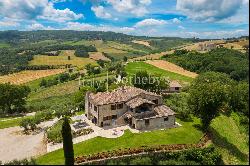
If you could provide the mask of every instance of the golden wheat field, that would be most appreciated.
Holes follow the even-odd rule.
[[[82,68],[87,64],[91,63],[95,63],[95,61],[89,58],[76,57],[74,54],[75,51],[71,50],[64,50],[66,51],[62,51],[59,56],[54,56],[38,55],[34,56],[34,58],[33,60],[29,62],[29,65],[63,65],[70,64],[77,67]],[[68,60],[68,55],[70,58],[70,60]]]
[[[1,76],[0,77],[0,83],[6,83],[17,84],[17,85],[26,83],[37,79],[45,77],[62,73],[66,70],[63,69],[53,69],[49,70],[30,70],[22,71],[17,73]]]
[[[110,61],[111,61],[111,60],[103,55],[103,53],[99,52],[90,52],[89,54],[89,58],[98,61],[96,60]]]
[[[179,74],[183,75],[188,77],[195,78],[198,74],[186,70],[181,67],[167,61],[161,60],[149,60],[145,62],[154,66],[162,69],[168,71]]]
[[[138,44],[144,45],[148,47],[151,47],[150,43],[146,41],[133,40],[132,42]]]

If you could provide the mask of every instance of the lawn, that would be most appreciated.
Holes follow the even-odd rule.
[[[28,117],[19,117],[17,118],[8,118],[8,120],[2,121],[5,119],[1,118],[0,121],[0,129],[9,128],[10,127],[19,126],[20,122],[24,119]]]
[[[222,155],[222,158],[225,164],[230,165],[244,165],[249,164],[248,158],[249,154],[249,145],[248,138],[245,133],[240,132],[240,130],[236,123],[236,122],[232,117],[228,117],[224,115],[220,115],[222,116],[216,118],[213,122],[211,126],[213,134],[213,142],[216,146],[219,151]]]
[[[124,148],[129,148],[143,146],[157,145],[166,144],[184,144],[197,143],[202,136],[202,132],[198,130],[195,126],[201,123],[198,119],[194,119],[194,122],[183,122],[178,120],[183,126],[178,128],[163,130],[158,130],[150,132],[146,132],[137,134],[134,134],[129,131],[125,131],[124,135],[120,137],[115,139],[111,139],[99,137],[94,138],[74,145],[74,150],[75,156],[79,156],[87,154],[91,154],[99,152],[117,149]],[[37,159],[38,164],[64,164],[63,149],[58,150],[39,157]]]
[[[82,68],[87,64],[92,63],[96,64],[97,63],[93,60],[89,58],[76,57],[73,50],[63,50],[59,56],[55,56],[37,55],[33,57],[35,58],[31,61],[29,63],[30,66],[35,65],[62,65],[71,64],[74,66],[78,66],[76,67]],[[68,59],[68,55],[69,56],[71,57],[69,61]]]
[[[152,65],[148,64],[144,62],[130,62],[132,63],[128,63],[125,68],[127,73],[131,76],[135,74],[136,72],[141,71],[147,71],[149,73],[153,75],[160,75],[160,76],[169,78],[171,80],[179,80],[181,82],[190,82],[194,79],[192,78],[175,73],[164,70],[156,67]]]

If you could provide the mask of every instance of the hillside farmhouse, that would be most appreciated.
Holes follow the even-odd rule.
[[[168,92],[173,93],[179,93],[180,92],[182,88],[181,84],[177,81],[172,81],[169,83],[169,87]]]
[[[117,89],[111,92],[100,92],[95,94],[88,92],[85,97],[85,105],[86,115],[88,119],[98,126],[102,127],[107,126],[116,126],[129,125],[133,128],[140,130],[154,129],[161,128],[167,128],[174,127],[175,123],[175,113],[170,108],[163,104],[162,96],[156,94],[151,92],[148,92],[138,88],[128,86],[124,86]]]

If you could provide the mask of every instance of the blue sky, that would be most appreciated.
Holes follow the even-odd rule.
[[[0,0],[0,30],[63,30],[81,30],[112,31],[135,35],[158,36],[196,37],[203,38],[219,38],[236,37],[244,35],[249,35],[249,0],[160,0]]]

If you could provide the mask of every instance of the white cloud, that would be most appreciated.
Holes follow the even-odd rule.
[[[107,19],[112,17],[111,14],[107,13],[104,8],[103,6],[93,6],[92,5],[91,10],[94,11],[95,15],[100,18],[106,18]]]
[[[178,26],[178,28],[183,30],[186,29],[186,28],[182,26]]]
[[[242,5],[243,3],[247,3],[246,0],[194,0],[196,1],[190,0],[177,0],[177,2],[176,9],[182,12],[188,16],[190,18],[197,21],[205,21],[209,22],[221,20],[232,16],[235,15]]]
[[[20,25],[21,24],[17,21],[19,20],[12,19],[4,18],[0,20],[0,27],[16,27]]]
[[[249,30],[237,29],[238,30],[222,31],[207,31],[201,32],[189,31],[185,31],[175,32],[171,33],[171,35],[168,34],[164,35],[164,33],[162,33],[162,36],[171,36],[191,38],[196,37],[204,39],[220,39],[225,38],[238,37],[242,36],[249,35]]]
[[[144,15],[148,13],[148,9],[147,11],[146,6],[150,5],[151,4],[151,0],[107,0],[108,3],[112,5],[115,10],[122,13],[129,13],[134,15],[138,17],[144,16]]]
[[[34,0],[2,0],[4,1],[0,1],[0,15],[2,15],[4,17],[18,19],[32,19],[36,18],[37,15],[41,15],[48,2],[46,1],[48,0],[38,0],[40,1]]]
[[[75,22],[68,22],[66,27],[63,29],[70,30],[79,30],[80,31],[91,30],[95,29],[95,26],[94,26],[90,24]]]
[[[178,24],[181,23],[181,20],[177,19],[179,18],[175,18],[171,20],[174,21],[172,22]]]
[[[67,8],[62,10],[56,9],[54,8],[53,3],[48,1],[49,0],[2,0],[4,1],[0,1],[0,16],[8,18],[18,19],[25,20],[34,20],[38,18],[43,19],[61,22],[65,21],[76,20],[83,17],[83,15],[81,14],[77,14]]]
[[[135,28],[133,27],[120,27],[104,25],[93,25],[85,23],[73,22],[70,22],[66,23],[66,24],[65,28],[62,29],[66,30],[70,30],[85,31],[107,31],[105,32],[109,31],[121,33],[132,34],[135,30]]]
[[[83,18],[83,14],[77,14],[72,11],[71,10],[67,8],[63,10],[56,9],[54,8],[52,3],[49,3],[48,6],[45,7],[43,15],[39,16],[38,17],[38,18],[48,20],[59,22],[71,21],[72,20],[77,20],[81,18]]]
[[[39,23],[34,23],[32,24],[27,26],[27,30],[52,30],[55,29],[49,26],[47,27]]]
[[[249,0],[243,0],[243,5],[245,5],[249,6]]]
[[[156,26],[163,25],[167,24],[167,21],[163,20],[158,20],[150,18],[151,19],[145,19],[135,24],[135,27],[145,27]]]

